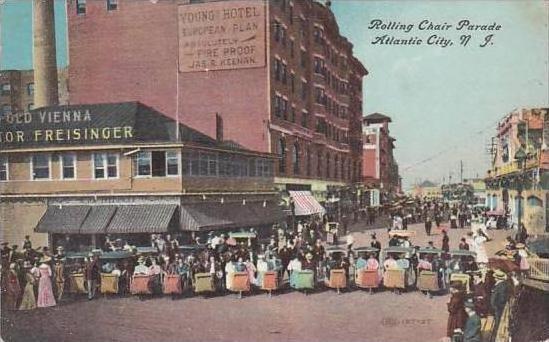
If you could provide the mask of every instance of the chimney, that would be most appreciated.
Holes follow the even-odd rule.
[[[223,133],[223,119],[219,113],[216,113],[216,139],[218,142],[222,142],[224,140]]]
[[[54,0],[33,0],[33,56],[34,78],[35,87],[34,88],[34,106],[37,108],[45,106],[57,105],[59,101],[58,92],[58,77],[56,59],[55,27],[54,10]]]

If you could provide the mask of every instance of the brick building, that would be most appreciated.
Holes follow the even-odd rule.
[[[28,111],[34,108],[34,83],[33,70],[2,70],[0,73],[0,115],[24,111]],[[68,98],[67,69],[61,69],[58,74],[59,104],[68,104]]]
[[[379,113],[373,113],[363,118],[363,149],[362,154],[363,158],[362,169],[362,181],[367,187],[381,190],[382,198],[401,191],[401,187],[398,166],[393,153],[395,139],[390,135],[389,124],[392,122],[390,117]]]
[[[172,233],[188,239],[192,232],[198,233],[213,230],[227,230],[253,227],[260,233],[268,233],[273,224],[285,221],[285,216],[278,206],[280,200],[273,181],[276,156],[242,149],[229,142],[216,140],[184,125],[177,130],[175,121],[138,102],[43,107],[26,113],[11,114],[0,119],[0,240],[19,244],[26,235],[31,235],[35,246],[53,245],[67,233],[76,242],[87,248],[93,245],[100,245],[106,234],[123,237],[137,245],[147,245],[150,233]]]
[[[309,0],[300,1],[274,0],[268,2],[243,0],[211,1],[176,0],[170,1],[144,1],[122,0],[88,1],[67,1],[69,57],[70,103],[89,103],[111,101],[140,101],[212,137],[216,134],[216,123],[221,117],[225,137],[251,150],[278,154],[281,158],[276,170],[275,182],[280,190],[311,190],[317,197],[324,198],[329,187],[343,186],[359,179],[362,159],[361,129],[362,109],[362,79],[368,72],[353,55],[353,45],[340,34],[336,20],[328,5]]]

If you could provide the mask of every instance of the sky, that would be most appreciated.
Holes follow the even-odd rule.
[[[337,19],[341,33],[353,43],[355,54],[370,72],[364,79],[364,115],[376,112],[392,117],[391,135],[396,138],[396,155],[405,188],[425,180],[437,182],[458,180],[460,176],[460,161],[463,161],[464,178],[484,176],[490,159],[487,149],[499,120],[516,108],[549,106],[549,26],[549,2],[518,0],[461,1],[367,0],[332,0],[332,9]],[[32,0],[0,0],[0,69],[30,69],[32,65]],[[433,34],[452,40],[454,45],[443,48],[439,45],[386,45],[372,44],[375,38],[386,34],[401,39],[416,37],[425,41]],[[58,65],[66,66],[66,24],[64,0],[55,0]],[[499,31],[456,31],[458,21],[465,19],[479,25],[496,23],[502,26]],[[411,31],[370,29],[370,22],[378,18],[385,24],[392,22],[414,26]],[[423,20],[454,25],[448,31],[419,31],[418,24]],[[465,46],[459,45],[460,35],[472,35],[470,42]],[[485,36],[494,33],[487,47],[479,47]]]

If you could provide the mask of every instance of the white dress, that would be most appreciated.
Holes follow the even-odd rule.
[[[486,242],[486,238],[482,236],[476,236],[474,239],[474,250],[476,253],[476,262],[479,263],[488,263],[488,258],[486,250],[484,244]]]

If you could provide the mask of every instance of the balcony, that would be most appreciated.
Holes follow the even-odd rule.
[[[528,262],[530,266],[527,276],[530,279],[546,282],[549,282],[549,259],[537,258],[528,258]]]

